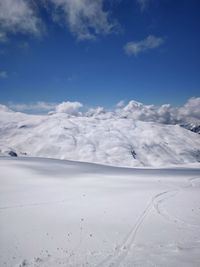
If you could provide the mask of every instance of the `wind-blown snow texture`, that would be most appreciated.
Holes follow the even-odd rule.
[[[128,105],[122,108],[122,104],[114,111],[106,111],[102,108],[92,109],[83,113],[78,110],[83,106],[78,102],[65,102],[56,107],[56,111],[46,115],[32,115],[13,111],[4,106],[0,107],[0,151],[2,155],[21,156],[31,156],[73,160],[100,163],[119,166],[164,166],[200,162],[200,135],[187,130],[179,125],[166,124],[166,119],[171,120],[167,115],[169,107],[163,106],[156,110],[154,106],[146,106],[131,100]],[[193,99],[188,101],[184,108],[180,109],[178,113],[184,115],[188,118],[198,116],[197,100]],[[191,106],[192,102],[194,106],[192,110]]]

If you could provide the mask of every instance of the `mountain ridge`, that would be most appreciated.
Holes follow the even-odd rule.
[[[0,152],[1,155],[42,157],[73,160],[91,162],[126,167],[159,167],[199,162],[200,160],[200,139],[198,134],[189,131],[178,125],[168,125],[156,122],[148,122],[137,120],[130,118],[124,118],[104,112],[94,116],[75,116],[63,113],[58,113],[46,115],[33,115],[1,109],[0,113]]]

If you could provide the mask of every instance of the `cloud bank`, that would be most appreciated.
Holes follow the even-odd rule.
[[[139,41],[135,41],[129,42],[124,46],[124,50],[126,54],[131,56],[132,55],[136,56],[141,53],[148,51],[146,50],[151,50],[159,47],[164,43],[164,39],[160,37],[157,37],[153,35],[149,35],[148,37],[143,40]]]
[[[126,104],[124,101],[120,101],[113,109],[107,109],[103,107],[88,107],[77,101],[73,102],[67,101],[61,103],[57,103],[39,102],[28,104],[19,104],[9,103],[8,108],[16,111],[36,113],[45,113],[49,112],[49,114],[64,113],[73,116],[92,117],[108,119],[112,117],[122,118],[131,118],[135,120],[145,121],[150,122],[156,122],[166,124],[173,124],[196,123],[200,123],[200,97],[193,97],[188,100],[183,106],[177,107],[172,106],[169,104],[165,104],[160,106],[154,105],[146,105],[142,103],[132,100]]]
[[[51,114],[60,113],[64,113],[75,116],[79,116],[82,114],[79,112],[81,107],[84,105],[79,102],[72,102],[68,101],[60,103],[55,103],[40,101],[38,101],[38,102],[26,104],[24,103],[14,103],[10,102],[8,105],[9,109],[11,109],[15,111],[29,113],[37,113],[35,114],[45,113],[49,112]]]
[[[12,109],[16,111],[23,112],[40,113],[47,112],[53,109],[55,109],[56,104],[54,103],[45,102],[41,101],[38,101],[38,102],[26,104],[22,103],[14,103],[10,102],[8,105],[10,109]]]
[[[130,117],[136,120],[156,122],[166,124],[186,123],[193,122],[200,122],[200,97],[194,98],[196,97],[193,97],[188,100],[183,106],[179,107],[174,107],[169,104],[165,104],[160,106],[150,105],[145,105],[141,103],[131,100],[126,106],[119,109],[117,111],[118,114],[123,117]]]

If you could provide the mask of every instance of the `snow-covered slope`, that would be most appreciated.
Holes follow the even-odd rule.
[[[169,125],[150,122],[137,121],[131,118],[124,118],[111,113],[104,113],[93,116],[72,116],[64,113],[60,113],[49,115],[31,115],[15,112],[5,109],[0,109],[0,150],[2,155],[6,155],[11,151],[15,152],[19,156],[32,156],[74,160],[107,164],[119,166],[166,166],[174,164],[180,164],[200,162],[200,136],[177,125]]]
[[[83,163],[62,161],[58,160],[25,158],[27,159],[0,158],[0,266],[5,267],[106,267],[150,267],[154,266],[165,267],[196,267],[200,266],[200,169],[177,168],[173,169],[127,169]]]

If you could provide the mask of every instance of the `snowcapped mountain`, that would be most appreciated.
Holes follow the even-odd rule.
[[[200,134],[200,123],[190,123],[181,125],[183,127],[195,133],[196,133]]]
[[[153,166],[155,167],[200,162],[200,136],[177,125],[169,125],[156,122],[138,120],[126,114],[128,108],[124,109],[124,112],[106,112],[102,109],[95,110],[91,110],[83,115],[77,114],[68,114],[60,112],[47,115],[32,115],[23,113],[15,112],[1,105],[0,112],[0,151],[1,155],[22,156],[31,156],[73,160],[106,164],[118,166],[126,166],[130,167],[141,166]]]

